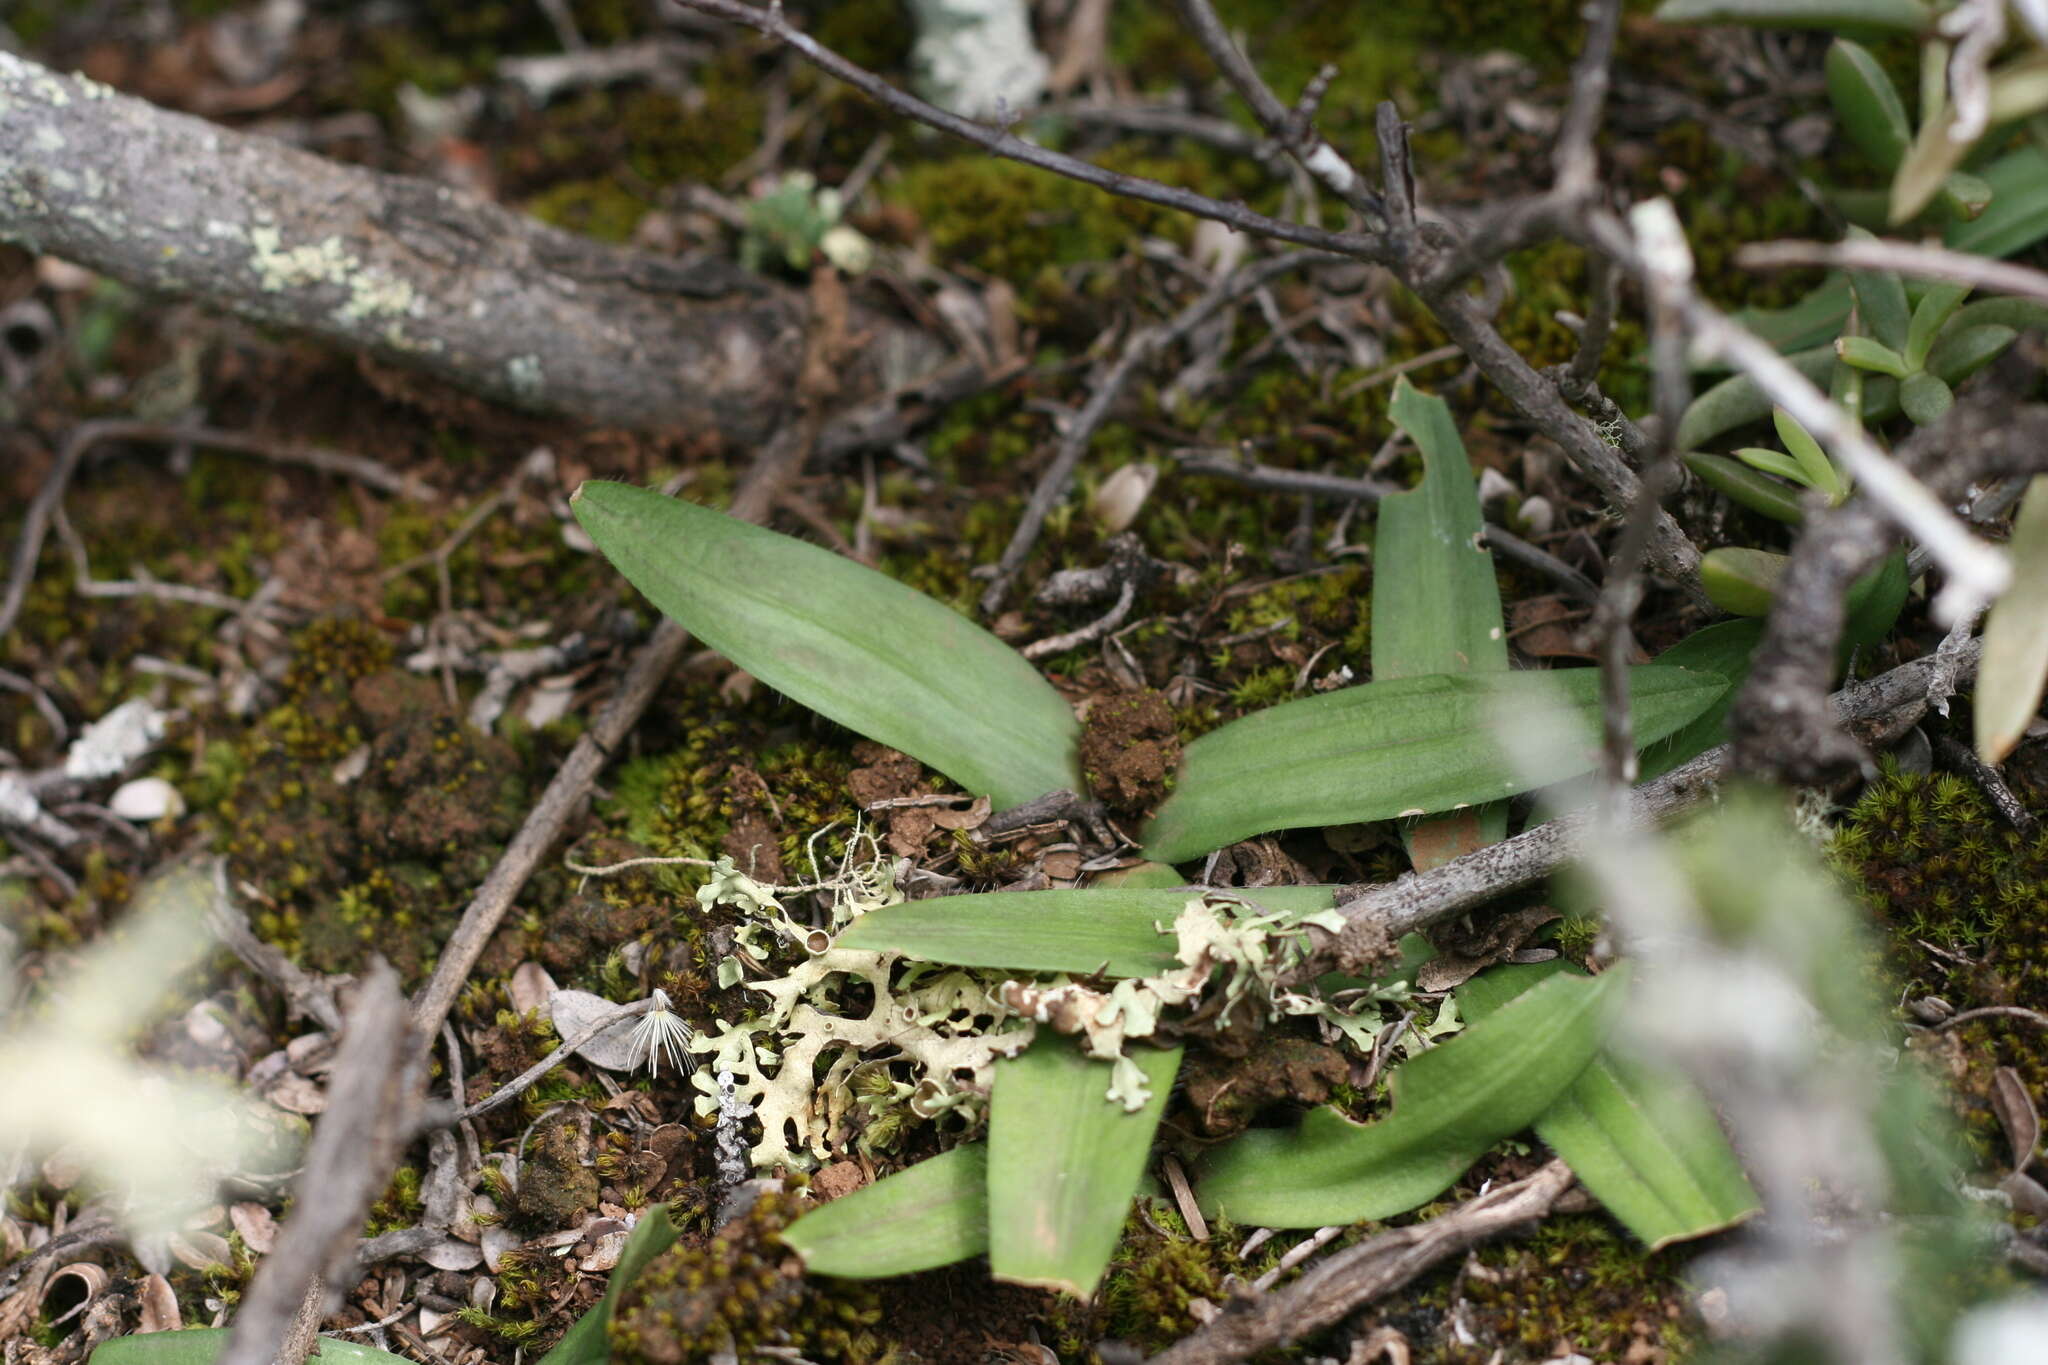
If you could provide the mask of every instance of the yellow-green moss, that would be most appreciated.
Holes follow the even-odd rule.
[[[864,1365],[888,1354],[874,1330],[881,1316],[872,1290],[858,1282],[805,1278],[800,1260],[783,1242],[781,1232],[797,1211],[794,1196],[765,1191],[748,1211],[700,1243],[680,1242],[651,1261],[621,1297],[606,1329],[613,1357],[637,1365],[685,1365],[726,1349],[745,1355],[760,1347],[786,1347],[815,1358]]]
[[[607,177],[588,180],[562,182],[525,201],[525,210],[542,221],[604,242],[627,243],[651,205]]]
[[[1473,1253],[1480,1271],[1466,1274],[1457,1289],[1471,1308],[1467,1321],[1478,1346],[1452,1347],[1417,1358],[1467,1365],[1488,1361],[1498,1347],[1533,1360],[1572,1350],[1597,1360],[1627,1359],[1638,1343],[1683,1356],[1695,1330],[1687,1315],[1687,1291],[1677,1276],[1687,1254],[1678,1251],[1650,1254],[1603,1216],[1581,1214],[1549,1217],[1524,1243],[1495,1243]]]
[[[421,1171],[415,1166],[409,1164],[398,1167],[386,1190],[372,1206],[366,1222],[365,1236],[375,1236],[387,1232],[417,1226],[424,1211]]]
[[[898,193],[918,213],[941,260],[966,265],[1025,288],[1045,266],[1115,261],[1141,236],[1160,236],[1184,242],[1192,228],[1191,219],[1160,207],[1112,196],[1076,182],[978,152],[913,166],[905,174]],[[1177,183],[1185,181],[1186,161],[1153,156],[1131,146],[1120,146],[1095,158],[1097,164],[1116,171]]]

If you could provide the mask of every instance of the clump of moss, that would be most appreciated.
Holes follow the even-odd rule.
[[[701,719],[686,727],[676,749],[630,764],[620,772],[612,814],[627,839],[659,855],[710,858],[728,852],[760,881],[786,881],[785,870],[808,876],[809,837],[825,826],[850,820],[853,812],[846,781],[854,762],[851,735],[799,709],[763,687],[751,701],[735,705],[711,686],[694,686],[680,713]],[[818,857],[836,857],[844,850],[843,827],[817,844]]]
[[[1476,1252],[1458,1289],[1471,1308],[1467,1320],[1478,1345],[1448,1344],[1436,1360],[1478,1365],[1503,1347],[1548,1355],[1575,1351],[1599,1360],[1674,1358],[1684,1355],[1692,1337],[1685,1289],[1677,1277],[1682,1257],[1672,1252],[1649,1254],[1608,1221],[1592,1215],[1564,1215],[1547,1219],[1525,1243],[1491,1245]]]
[[[609,178],[562,182],[525,201],[526,211],[543,222],[599,240],[622,244],[628,242],[651,205]]]
[[[382,953],[410,980],[430,966],[449,917],[484,876],[526,812],[529,787],[525,767],[502,740],[475,732],[450,712],[433,683],[388,668],[392,649],[376,630],[360,622],[330,621],[301,632],[284,682],[285,700],[237,742],[232,764],[240,779],[224,785],[210,812],[236,874],[262,893],[257,930],[318,971],[352,971],[370,949]]]
[[[385,1232],[417,1226],[424,1209],[421,1191],[422,1177],[418,1168],[409,1164],[400,1166],[393,1174],[391,1182],[384,1194],[370,1207],[364,1235],[375,1236]]]
[[[1153,1355],[1187,1336],[1201,1324],[1190,1304],[1197,1299],[1219,1307],[1229,1298],[1224,1277],[1243,1270],[1233,1250],[1240,1240],[1229,1227],[1214,1229],[1208,1241],[1162,1237],[1134,1221],[1104,1281],[1100,1296],[1099,1327],[1102,1334]]]
[[[1185,242],[1191,221],[1162,207],[1118,197],[1011,162],[974,153],[913,166],[905,175],[900,191],[905,202],[917,211],[940,257],[950,263],[961,263],[1026,287],[1048,266],[1115,260],[1140,236],[1162,236]],[[1184,178],[1185,164],[1120,147],[1095,159],[1106,168],[1176,184]]]
[[[607,1325],[613,1357],[639,1365],[684,1365],[725,1352],[745,1354],[763,1347],[781,1347],[855,1365],[880,1359],[886,1353],[872,1330],[881,1317],[871,1290],[857,1283],[806,1279],[800,1260],[780,1235],[798,1209],[794,1197],[773,1191],[761,1194],[749,1210],[699,1244],[677,1244],[653,1260],[626,1290]]]
[[[1890,768],[1865,791],[1831,841],[1831,857],[1883,921],[1891,969],[1908,980],[1914,993],[1936,994],[1958,1010],[1999,1004],[2040,1008],[2048,998],[2048,830],[2024,834],[1999,820],[1977,787],[1955,774],[1910,774]],[[1998,1151],[2002,1141],[1987,1102],[1992,1068],[2014,1066],[2031,1091],[2048,1085],[2048,1041],[2022,1023],[1993,1018],[1961,1026],[1950,1064],[1961,1069],[1955,1088],[1971,1142],[1983,1155]]]
[[[574,1122],[564,1119],[549,1124],[536,1134],[520,1169],[518,1188],[513,1205],[513,1227],[536,1233],[572,1226],[580,1212],[596,1207],[599,1196],[598,1174],[584,1163]]]
[[[360,619],[330,618],[312,623],[294,638],[292,659],[283,678],[284,706],[271,713],[266,722],[292,757],[309,762],[334,761],[353,751],[364,740],[349,692],[357,681],[391,666],[396,651],[389,637]]]

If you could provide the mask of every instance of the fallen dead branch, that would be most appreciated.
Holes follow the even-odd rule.
[[[1399,1289],[1436,1264],[1548,1213],[1572,1183],[1572,1173],[1561,1160],[1553,1160],[1525,1179],[1497,1187],[1430,1221],[1389,1231],[1331,1257],[1282,1290],[1257,1297],[1234,1299],[1203,1328],[1150,1359],[1149,1365],[1227,1365],[1288,1344],[1332,1326],[1366,1303]]]
[[[264,324],[292,328],[524,409],[567,412],[622,426],[699,425],[739,442],[764,438],[779,421],[794,381],[806,311],[802,294],[715,259],[683,260],[607,247],[435,182],[372,172],[156,107],[82,77],[62,75],[12,54],[0,52],[0,142],[14,149],[0,175],[0,239],[52,254],[151,291],[187,296]],[[921,335],[878,316],[862,316],[872,344],[849,365],[849,379],[874,390],[925,367],[931,346]]]

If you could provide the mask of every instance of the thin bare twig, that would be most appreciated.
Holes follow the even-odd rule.
[[[595,1020],[575,1035],[565,1040],[539,1061],[491,1094],[451,1116],[450,1123],[469,1121],[503,1106],[529,1089],[577,1050],[607,1030],[624,1021],[642,1016],[657,1007],[657,999],[651,997],[622,1005]]]
[[[1562,390],[1570,401],[1583,402],[1598,373],[1616,316],[1620,275],[1619,268],[1610,262],[1597,262],[1592,269],[1592,300],[1573,359],[1560,381]]]
[[[1935,246],[1882,239],[1846,241],[1836,244],[1796,240],[1751,244],[1736,252],[1736,265],[1752,269],[1772,269],[1816,265],[1855,270],[1884,270],[1915,277],[1951,281],[2048,303],[2048,273],[2030,267]]]
[[[1329,83],[1329,76],[1319,74],[1298,109],[1291,109],[1279,100],[1231,38],[1208,0],[1180,0],[1180,11],[1193,34],[1270,136],[1274,137],[1302,167],[1323,183],[1350,207],[1370,219],[1388,218],[1387,205],[1348,160],[1314,131],[1308,115]]]
[[[355,1249],[356,1236],[372,1203],[384,1188],[408,1126],[411,1101],[406,1060],[411,1040],[397,973],[381,961],[366,974],[349,1014],[329,1090],[329,1104],[317,1124],[297,1186],[293,1211],[277,1247],[264,1261],[243,1299],[220,1359],[222,1365],[292,1365],[305,1358],[325,1311],[324,1277]]]
[[[1044,106],[1046,116],[1128,132],[1185,138],[1260,161],[1271,171],[1283,164],[1278,146],[1229,120],[1165,104],[1141,105],[1075,100]]]
[[[1244,462],[1228,451],[1180,450],[1173,452],[1181,472],[1228,479],[1254,488],[1372,504],[1402,490],[1377,481],[1287,469]],[[1482,530],[1488,544],[1507,558],[1560,584],[1576,597],[1591,601],[1599,598],[1599,589],[1583,574],[1507,529],[1490,522]]]
[[[1933,1031],[1946,1031],[1962,1024],[1990,1018],[2015,1019],[2048,1031],[2048,1014],[2017,1006],[1987,1006],[1959,1012],[1931,1026]]]
[[[214,893],[206,915],[208,929],[245,964],[284,994],[291,1017],[309,1016],[331,1033],[340,1033],[344,1022],[335,997],[336,985],[347,978],[324,979],[296,966],[280,949],[259,939],[228,887],[226,860],[215,858],[210,882]]]
[[[1572,70],[1573,93],[1560,127],[1553,153],[1556,193],[1579,199],[1595,192],[1597,164],[1594,140],[1602,120],[1611,81],[1611,66],[1621,20],[1622,0],[1598,0],[1593,10],[1582,50]]]
[[[1608,800],[1623,801],[1639,770],[1630,705],[1628,664],[1635,647],[1631,621],[1643,595],[1639,575],[1659,498],[1676,484],[1679,472],[1674,436],[1690,395],[1680,311],[1691,273],[1690,254],[1645,251],[1651,326],[1651,354],[1658,435],[1635,505],[1630,508],[1620,537],[1609,558],[1606,582],[1592,624],[1601,673],[1604,786]],[[1618,807],[1610,813],[1617,820],[1623,812]]]
[[[1949,576],[1934,604],[1937,617],[1945,624],[1973,612],[2005,589],[2012,573],[2004,554],[1974,537],[1925,485],[1885,454],[1844,411],[1768,344],[1705,302],[1688,285],[1679,301],[1695,359],[1722,358],[1750,377],[1840,461],[1863,491],[1892,521],[1924,544]],[[1640,277],[1649,274],[1652,268],[1627,230],[1609,214],[1597,213],[1587,219],[1588,236],[1598,248]],[[1683,246],[1684,234],[1668,201],[1657,200],[1636,206],[1631,219],[1663,218],[1654,239]]]
[[[402,476],[373,461],[329,449],[277,441],[216,428],[145,422],[125,418],[80,422],[65,436],[50,474],[30,504],[16,547],[5,592],[0,595],[0,638],[10,633],[25,598],[44,540],[66,490],[84,456],[94,445],[111,440],[189,445],[249,455],[349,478],[389,495],[431,499],[435,490],[409,476]]]
[[[70,728],[62,713],[48,693],[29,678],[0,668],[0,687],[27,696],[39,714],[50,727],[56,740],[61,743],[69,738]]]
[[[1218,221],[1238,230],[1369,261],[1382,260],[1385,244],[1375,235],[1335,232],[1268,217],[1247,208],[1146,179],[1117,173],[1025,141],[1005,128],[991,127],[935,107],[900,90],[830,50],[788,23],[778,3],[762,9],[736,0],[674,0],[682,7],[748,27],[786,44],[824,72],[855,87],[889,109],[981,147],[992,154],[1059,174],[1116,194]]]
[[[1114,363],[1093,386],[1088,403],[1068,422],[1053,460],[1041,476],[978,604],[984,616],[998,612],[1012,582],[1035,544],[1045,520],[1066,489],[1093,436],[1144,362],[1194,331],[1229,304],[1287,272],[1328,262],[1336,258],[1321,252],[1293,252],[1247,264],[1221,280],[1168,321],[1146,328],[1131,337]]]
[[[1553,1160],[1525,1179],[1497,1187],[1428,1222],[1389,1231],[1331,1257],[1282,1290],[1262,1296],[1232,1300],[1217,1317],[1151,1360],[1148,1365],[1227,1365],[1285,1345],[1332,1326],[1363,1305],[1405,1286],[1433,1265],[1547,1214],[1572,1183],[1572,1174],[1562,1161]]]
[[[2031,834],[2037,826],[2037,820],[2007,783],[1996,767],[1983,761],[1972,745],[1963,743],[1948,733],[1933,736],[1934,755],[1941,763],[1967,777],[1978,787],[1994,810],[2010,827],[2023,834]]]

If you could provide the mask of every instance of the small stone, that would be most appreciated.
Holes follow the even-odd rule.
[[[161,778],[147,777],[129,781],[116,790],[109,802],[109,807],[118,817],[135,822],[145,823],[168,817],[175,818],[185,813],[186,805],[181,795],[169,782]]]
[[[1159,473],[1157,466],[1141,461],[1122,466],[1101,484],[1091,500],[1090,509],[1104,536],[1116,536],[1132,525],[1158,481]]]
[[[860,1188],[867,1183],[866,1176],[857,1163],[849,1161],[840,1161],[826,1165],[813,1175],[807,1188],[813,1198],[823,1202],[839,1198]]]
[[[449,1271],[464,1271],[472,1269],[482,1263],[483,1257],[480,1249],[450,1236],[433,1243],[419,1253],[420,1258],[437,1269]]]
[[[73,779],[90,780],[116,775],[164,735],[168,717],[145,699],[136,698],[121,704],[87,729],[70,747],[65,760],[65,775]]]

